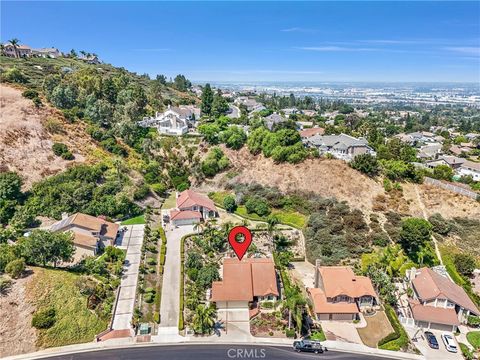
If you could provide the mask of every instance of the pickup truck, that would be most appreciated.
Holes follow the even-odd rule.
[[[306,340],[301,340],[299,341],[294,341],[293,345],[293,349],[298,352],[310,352],[318,354],[318,353],[322,353],[326,351],[328,351],[329,350],[318,341]]]

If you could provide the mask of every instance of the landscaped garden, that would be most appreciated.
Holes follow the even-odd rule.
[[[144,243],[142,249],[142,261],[139,268],[139,279],[137,297],[137,304],[134,315],[134,323],[137,324],[141,322],[156,323],[160,323],[160,308],[163,267],[165,261],[166,247],[166,240],[162,227],[151,230],[152,222],[152,211],[148,207],[145,216],[146,224],[144,230]]]
[[[260,337],[286,337],[286,331],[288,324],[288,320],[284,319],[282,314],[279,310],[274,312],[264,313],[259,314],[250,321],[250,330],[252,335]]]

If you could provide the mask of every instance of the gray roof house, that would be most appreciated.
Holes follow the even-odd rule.
[[[271,132],[274,126],[275,125],[286,121],[286,119],[284,117],[277,113],[273,113],[265,118],[266,121],[265,122],[267,128],[268,128]]]
[[[335,157],[346,161],[350,161],[358,155],[368,153],[374,156],[376,155],[375,151],[369,146],[367,140],[363,138],[356,138],[342,133],[339,135],[315,135],[309,138],[304,139],[304,144],[309,147],[313,147],[317,148],[320,154],[329,153]]]

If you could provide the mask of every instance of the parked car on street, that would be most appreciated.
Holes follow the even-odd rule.
[[[447,351],[455,353],[459,352],[454,338],[452,334],[450,333],[442,333],[441,337],[447,350]]]
[[[318,353],[322,353],[326,351],[328,351],[329,350],[318,341],[305,340],[301,340],[299,341],[294,341],[293,345],[293,349],[298,352],[310,352],[318,354]]]
[[[439,344],[435,336],[432,332],[428,331],[427,330],[424,334],[428,343],[429,346],[433,349],[439,349]]]

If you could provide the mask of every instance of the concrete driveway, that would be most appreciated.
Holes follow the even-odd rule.
[[[458,360],[463,359],[457,340],[458,353],[452,353],[447,351],[443,342],[441,338],[442,331],[436,330],[427,330],[432,332],[435,336],[439,344],[439,349],[434,349],[430,348],[423,333],[424,331],[416,333],[417,328],[406,328],[408,334],[412,339],[415,334],[417,341],[412,342],[425,357],[426,359],[445,360]]]
[[[362,344],[363,346],[363,343],[354,324],[350,322],[334,321],[322,321],[321,325],[327,339],[328,340],[333,340],[351,343]]]
[[[126,250],[126,257],[124,265],[124,272],[121,279],[120,290],[114,315],[113,326],[113,330],[131,329],[131,321],[133,314],[138,276],[141,257],[141,248],[143,243],[144,231],[144,225],[129,225],[126,232],[122,233],[117,240],[116,244],[118,248]]]
[[[236,341],[240,341],[241,340],[247,342],[252,338],[250,331],[249,308],[230,308],[228,309],[219,309],[217,312],[217,317],[219,322],[223,324],[224,331],[221,332],[221,338],[226,339],[231,338]]]
[[[180,282],[180,241],[183,236],[194,233],[193,225],[187,225],[174,228],[169,226],[166,230],[167,246],[167,250],[163,278],[160,314],[160,327],[173,327],[178,328],[179,310]]]

